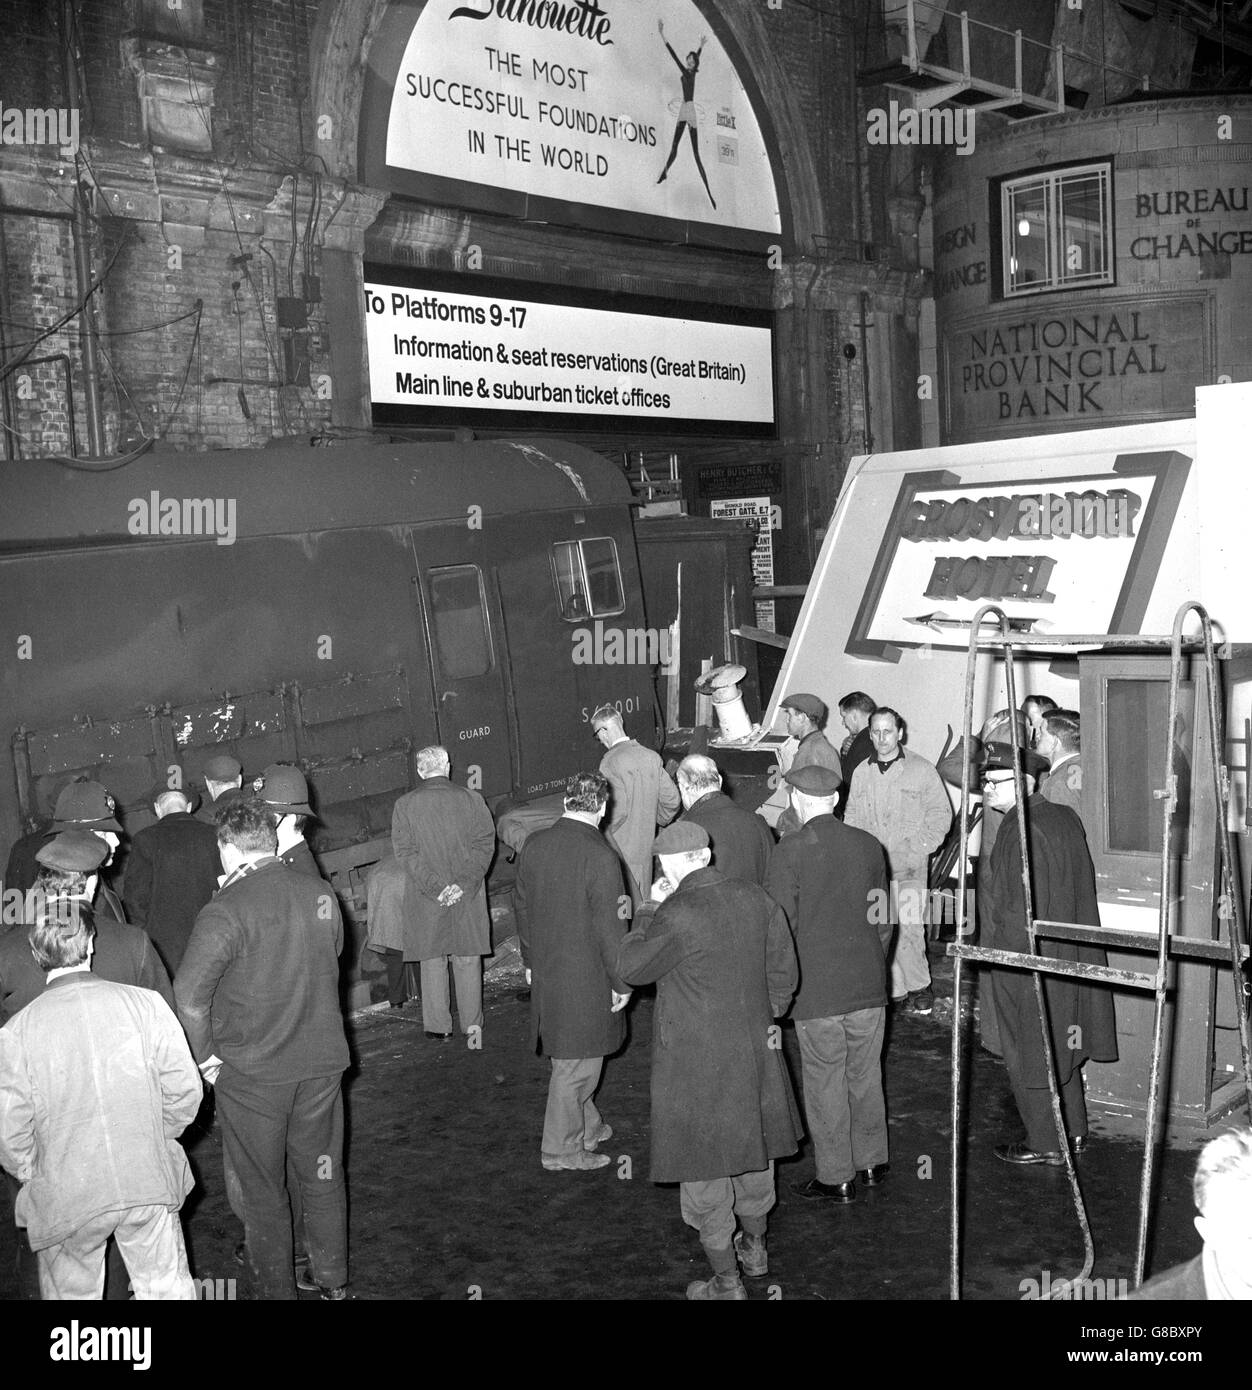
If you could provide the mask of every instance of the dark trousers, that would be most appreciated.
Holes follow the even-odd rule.
[[[1050,1091],[1046,1088],[1030,1088],[1021,1084],[1016,1074],[1010,1069],[1015,1098],[1026,1129],[1029,1146],[1038,1152],[1055,1152],[1059,1147],[1052,1113]],[[1068,1080],[1060,1085],[1062,1112],[1067,1133],[1071,1138],[1087,1134],[1087,1119],[1081,1069],[1075,1066]]]
[[[1058,1152],[1058,1141],[1052,1116],[1050,1094],[1048,1086],[1032,1087],[1024,1083],[1028,1061],[1040,1056],[1042,1040],[1034,1010],[1033,986],[1028,976],[1001,970],[991,972],[991,990],[996,1009],[999,1042],[1017,1106],[1025,1127],[1029,1147],[1039,1152]],[[1069,1067],[1069,1077],[1059,1084],[1063,1116],[1067,1133],[1071,1137],[1087,1134],[1087,1117],[1080,1065],[1073,1065],[1072,1057],[1057,1058],[1058,1073]],[[1037,1066],[1032,1074],[1040,1074]]]
[[[279,1084],[260,1084],[224,1066],[216,1087],[225,1151],[237,1185],[252,1280],[259,1299],[296,1299],[293,1266],[292,1210],[285,1178],[289,1167],[300,1195],[311,1270],[315,1281],[327,1288],[347,1283],[347,1235],[346,1190],[342,1166],[343,1140],[343,1110],[340,1075]]]
[[[408,978],[403,952],[395,948],[385,948],[381,953],[384,958],[387,976],[388,1003],[394,1005],[403,1005],[409,997]]]

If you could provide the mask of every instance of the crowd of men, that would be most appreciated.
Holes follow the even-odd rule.
[[[569,779],[559,820],[527,838],[518,864],[513,906],[529,992],[532,1044],[551,1065],[539,1160],[550,1173],[601,1170],[613,1130],[596,1103],[605,1061],[623,1046],[632,991],[653,984],[651,1179],[678,1185],[681,1219],[697,1231],[711,1271],[686,1289],[690,1300],[745,1299],[744,1278],[766,1275],[775,1161],[795,1152],[806,1127],[814,1149],[816,1176],[794,1187],[802,1199],[839,1205],[889,1178],[890,1156],[882,1070],[889,1007],[925,1017],[935,1006],[926,945],[930,860],[950,833],[954,806],[939,769],[908,747],[904,718],[858,691],[838,702],[846,736],[837,749],[826,735],[827,705],[809,692],[782,700],[789,738],[779,751],[779,791],[756,814],[733,802],[709,756],[689,755],[670,776],[657,754],[628,737],[614,707],[596,709],[590,726],[605,750],[599,769]],[[205,765],[206,811],[178,771],[151,791],[156,823],[134,835],[122,902],[100,876],[120,842],[114,801],[98,782],[75,783],[61,791],[52,827],[15,845],[5,882],[28,889],[26,922],[0,940],[0,1158],[45,1298],[101,1297],[111,1236],[140,1298],[194,1298],[177,1212],[192,1185],[178,1138],[214,1092],[228,1199],[244,1230],[237,1253],[259,1298],[292,1299],[300,1287],[333,1301],[346,1297],[348,1262],[341,1078],[349,1060],[337,990],[343,926],[338,903],[303,837],[312,809],[300,770],[275,764],[244,788],[239,762],[223,754]],[[423,1031],[437,1044],[460,1032],[481,1046],[483,956],[491,950],[485,881],[496,848],[493,818],[479,793],[453,783],[446,749],[417,752],[418,786],[394,805],[391,850],[369,878],[369,943],[385,960],[390,1006],[407,1006],[406,964],[419,964]],[[1032,699],[1021,714],[1018,762],[1000,720],[969,751],[983,795],[978,920],[984,943],[1026,950],[1016,786],[1025,790],[1036,917],[1097,924],[1094,874],[1083,828],[1078,715]],[[1003,1056],[1025,1135],[994,1150],[1006,1163],[1062,1165],[1032,984],[1022,972],[994,971],[984,1003],[983,1042]],[[1053,978],[1046,985],[1055,1069],[1069,1142],[1079,1152],[1088,1141],[1081,1064],[1117,1056],[1110,996],[1101,986]],[[781,1019],[795,1024],[804,1124],[782,1050]],[[1098,949],[1060,942],[1056,956],[1102,961]]]
[[[178,1213],[193,1184],[179,1136],[208,1109],[204,1088],[210,1085],[222,1138],[225,1188],[244,1233],[235,1257],[248,1266],[258,1298],[295,1298],[297,1284],[335,1302],[345,1297],[348,1273],[341,1078],[349,1057],[339,1001],[340,908],[302,835],[311,809],[305,776],[293,766],[273,764],[244,789],[239,761],[222,753],[204,766],[208,805],[197,819],[198,796],[176,768],[150,792],[155,822],[134,835],[122,899],[100,876],[121,842],[115,800],[98,781],[73,782],[57,796],[52,823],[23,837],[10,854],[5,888],[26,891],[24,919],[0,940],[0,1150],[15,1219],[25,1230],[24,1278],[32,1251],[43,1299],[101,1298],[106,1284],[106,1248],[119,1252],[136,1299],[195,1299]]]

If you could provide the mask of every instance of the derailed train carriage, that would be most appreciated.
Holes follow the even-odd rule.
[[[349,908],[364,901],[362,872],[381,855],[396,797],[416,784],[413,753],[430,742],[448,746],[456,778],[477,787],[496,811],[559,791],[570,773],[599,761],[589,716],[601,702],[617,705],[631,734],[655,743],[656,699],[648,664],[577,661],[580,634],[599,623],[641,632],[646,622],[627,479],[619,468],[575,445],[540,440],[406,445],[355,444],[148,457],[109,472],[31,460],[8,462],[0,473],[0,723],[10,740],[13,775],[0,779],[0,841],[10,845],[34,819],[50,814],[59,787],[78,776],[95,776],[115,795],[130,834],[152,821],[146,788],[175,763],[195,783],[210,756],[228,750],[252,777],[273,761],[298,763],[308,775],[317,816],[309,831],[314,850]],[[344,956],[348,1001],[366,1003],[372,963],[358,926]]]

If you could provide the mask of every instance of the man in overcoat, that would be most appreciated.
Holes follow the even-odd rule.
[[[482,1034],[482,956],[490,952],[490,924],[485,881],[494,853],[496,836],[494,821],[480,793],[451,783],[447,749],[433,746],[420,750],[416,757],[420,786],[396,801],[392,823],[392,841],[397,860],[405,867],[408,883],[404,911],[411,924],[414,958],[420,961],[423,1022],[427,1038],[444,1041],[452,1032],[447,969],[451,960],[461,1032],[469,1037]]]
[[[725,877],[746,880],[762,886],[775,841],[762,818],[736,805],[722,790],[721,774],[713,760],[705,755],[691,755],[684,759],[677,771],[677,785],[685,808],[681,820],[702,826],[709,835],[713,866]]]
[[[746,1299],[736,1256],[749,1276],[767,1274],[766,1219],[775,1202],[773,1159],[795,1152],[800,1131],[798,1115],[782,1057],[780,1032],[773,1020],[786,1011],[799,978],[794,947],[783,911],[756,884],[726,878],[709,864],[708,834],[699,826],[682,820],[659,835],[654,846],[663,871],[618,953],[618,971],[626,984],[658,983],[653,1027],[651,1180],[662,1183],[679,1182],[682,1219],[698,1231],[714,1277],[688,1285],[688,1299]]]
[[[651,879],[651,846],[658,826],[670,823],[682,808],[679,793],[657,753],[625,735],[622,717],[616,708],[607,704],[594,710],[591,721],[594,733],[606,750],[599,767],[610,788],[608,836],[617,847],[637,887],[639,900],[646,898]]]
[[[193,816],[197,797],[183,788],[180,776],[173,787],[164,779],[154,786],[150,795],[158,820],[134,835],[125,875],[124,902],[131,922],[147,931],[172,976],[177,970],[198,913],[214,894],[221,871],[215,829]]]
[[[856,1178],[871,1187],[886,1179],[888,1167],[888,1132],[881,1063],[887,999],[887,957],[892,931],[889,908],[889,882],[884,851],[873,835],[841,824],[833,814],[841,783],[827,767],[808,766],[787,774],[801,828],[776,846],[765,888],[785,912],[794,934],[801,982],[792,1010],[802,1062],[804,1112],[815,1149],[816,1177],[796,1189],[802,1197],[848,1203],[856,1198]]]
[[[552,1063],[541,1150],[541,1164],[549,1171],[598,1169],[610,1163],[610,1156],[593,1151],[613,1134],[593,1102],[606,1057],[617,1051],[625,1040],[624,1008],[630,993],[617,971],[616,958],[631,907],[621,861],[598,828],[607,808],[608,784],[600,774],[578,773],[566,785],[563,816],[553,825],[528,837],[520,858],[513,898],[522,957],[531,989],[531,1041]]]
[[[1062,1166],[1051,1106],[1046,1057],[1031,973],[1021,970],[993,969],[991,987],[1003,1057],[1026,1133],[1024,1140],[995,1147],[995,1156],[1013,1164]],[[1099,926],[1094,869],[1081,823],[1070,807],[1057,805],[1034,792],[1044,759],[1026,750],[1022,755],[1034,918]],[[1115,1017],[1110,987],[1065,976],[1048,976],[1044,983],[1052,1051],[1067,1133],[1077,1152],[1086,1147],[1087,1123],[1081,1068],[1085,1060],[1114,1061],[1117,1057]],[[981,944],[994,948],[1028,952],[1012,748],[992,743],[984,777],[984,799],[991,808],[1005,813],[992,853],[985,912],[980,912]],[[1103,948],[1039,936],[1039,953],[1059,959],[1105,965],[1108,959]]]

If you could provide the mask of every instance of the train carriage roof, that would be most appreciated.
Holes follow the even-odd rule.
[[[633,496],[622,469],[579,445],[552,439],[409,444],[348,443],[325,448],[286,444],[262,449],[149,455],[111,471],[84,470],[40,459],[0,461],[0,553],[86,542],[132,541],[127,525],[138,501],[151,511],[151,498],[233,503],[237,538],[448,520],[464,523],[471,507],[481,507],[483,517],[628,504]]]

